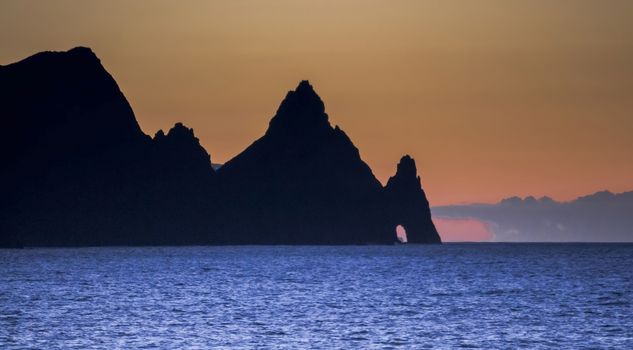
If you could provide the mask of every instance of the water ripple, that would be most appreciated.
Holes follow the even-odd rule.
[[[242,349],[261,348],[291,349],[374,348],[633,348],[633,245],[572,245],[455,244],[439,246],[350,247],[243,247],[107,248],[0,250],[0,349],[222,348]]]

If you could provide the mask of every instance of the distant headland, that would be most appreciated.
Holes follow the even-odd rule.
[[[330,124],[322,101],[308,81],[303,81],[282,101],[265,134],[218,169],[191,129],[179,123],[166,133],[160,130],[152,138],[141,131],[130,105],[113,79],[90,48],[78,47],[65,52],[41,52],[16,63],[0,67],[0,108],[4,134],[0,141],[0,184],[3,200],[0,206],[0,247],[43,246],[274,244],[392,244],[397,241],[396,226],[403,225],[409,243],[441,243],[413,159],[407,154],[400,159],[395,175],[383,187],[343,130]]]

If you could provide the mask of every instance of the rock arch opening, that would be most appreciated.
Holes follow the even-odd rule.
[[[401,243],[407,243],[408,241],[406,230],[403,225],[397,225],[395,229],[396,231],[396,236],[397,240]]]

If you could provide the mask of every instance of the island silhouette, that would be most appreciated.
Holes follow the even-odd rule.
[[[330,124],[322,101],[308,81],[302,81],[282,101],[265,134],[239,154],[217,169],[191,129],[178,122],[166,133],[161,130],[151,137],[143,133],[128,102],[116,83],[90,48],[78,47],[65,52],[41,52],[16,63],[0,67],[0,105],[4,134],[0,141],[0,183],[3,199],[0,209],[0,245],[4,247],[44,246],[165,245],[272,244],[392,244],[397,241],[396,226],[404,227],[409,243],[441,243],[413,159],[407,154],[400,159],[395,175],[383,186],[361,158],[358,150],[343,130]]]

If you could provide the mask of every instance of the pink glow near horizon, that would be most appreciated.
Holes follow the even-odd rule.
[[[461,218],[457,219],[453,218],[433,218],[433,221],[441,237],[443,242],[473,242],[490,241],[493,239],[494,235],[487,222],[471,218]]]

